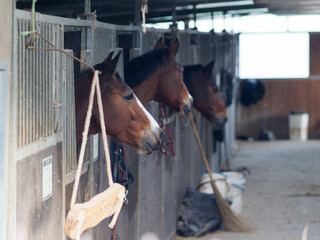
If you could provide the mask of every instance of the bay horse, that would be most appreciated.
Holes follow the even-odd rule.
[[[220,128],[226,122],[227,118],[227,113],[225,104],[220,94],[219,88],[216,83],[216,78],[213,72],[214,65],[214,61],[212,61],[205,66],[200,64],[187,66],[184,66],[184,71],[183,78],[186,85],[188,89],[194,100],[193,104],[196,109],[200,111],[203,116],[213,123],[215,128]]]
[[[105,118],[106,132],[120,141],[126,143],[135,147],[138,153],[143,154],[149,154],[154,150],[158,149],[160,141],[160,136],[162,131],[158,124],[151,115],[143,106],[130,87],[127,86],[116,71],[116,68],[120,53],[112,59],[113,52],[112,51],[103,62],[94,66],[95,69],[100,71],[99,79],[104,112]],[[76,123],[76,132],[77,144],[81,143],[84,124],[88,106],[90,90],[92,82],[93,74],[92,70],[86,70],[75,80],[75,101]],[[101,132],[96,94],[95,95],[89,134],[95,134]]]
[[[177,41],[173,42],[169,47],[164,47],[162,44],[162,38],[160,38],[154,50],[153,50],[131,60],[125,68],[125,81],[130,86],[141,101],[143,105],[145,105],[152,100],[164,103],[178,112],[181,113],[190,111],[192,106],[192,98],[187,89],[183,81],[183,66],[176,62],[174,58],[179,48],[179,42]]]

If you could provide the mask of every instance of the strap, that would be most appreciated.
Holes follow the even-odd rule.
[[[173,143],[173,137],[172,130],[169,125],[168,123],[168,119],[167,114],[165,109],[165,105],[161,103],[159,103],[159,125],[163,130],[166,134],[165,133],[165,137],[167,141],[163,140],[161,141],[160,146],[160,150],[164,155],[168,155],[171,151],[172,156],[175,157],[175,153]]]

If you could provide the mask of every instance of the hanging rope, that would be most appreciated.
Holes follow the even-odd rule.
[[[70,206],[70,210],[75,204],[76,198],[76,194],[78,189],[79,181],[84,158],[85,148],[87,141],[88,132],[90,124],[90,120],[92,115],[93,102],[96,84],[97,80],[98,82],[98,77],[99,71],[95,71],[94,74],[89,98],[89,102],[86,119],[85,118],[85,123],[82,140],[80,152],[78,162],[78,166],[72,194]]]
[[[65,232],[70,238],[80,240],[80,236],[82,232],[91,227],[95,226],[105,218],[114,215],[109,225],[110,228],[113,228],[116,222],[122,207],[125,196],[125,187],[119,184],[113,182],[111,170],[111,162],[110,158],[103,112],[101,95],[99,81],[99,71],[95,71],[93,77],[89,99],[89,103],[85,123],[78,164],[71,200],[70,206],[65,225]],[[76,199],[83,162],[84,155],[92,113],[95,90],[97,91],[97,99],[100,118],[100,125],[102,132],[102,136],[105,154],[109,188],[103,192],[97,195],[85,203],[76,204]]]

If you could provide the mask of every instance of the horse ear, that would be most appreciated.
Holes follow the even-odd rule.
[[[206,76],[212,73],[213,72],[215,60],[212,60],[212,61],[208,63],[205,67],[204,72]]]
[[[107,64],[112,58],[114,52],[112,50],[107,57],[103,62],[103,64]]]
[[[170,45],[168,49],[167,54],[168,59],[173,59],[173,57],[177,54],[179,47],[179,42],[176,38],[176,41],[175,41]]]
[[[120,55],[122,53],[120,50],[119,52],[116,56],[116,57],[113,58],[108,65],[109,65],[108,68],[109,72],[112,73],[112,77],[116,72],[116,69],[118,61],[119,61]]]
[[[163,38],[161,37],[157,42],[156,47],[155,45],[155,49],[157,49],[163,47]]]
[[[108,58],[113,55],[110,53],[106,60],[102,63],[104,63],[103,70],[103,74],[106,78],[107,77],[108,80],[108,76],[113,76],[116,72],[117,62],[118,64],[120,53],[121,55],[121,50],[112,60]]]

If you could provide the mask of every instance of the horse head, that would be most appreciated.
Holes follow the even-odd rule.
[[[214,61],[212,61],[205,66],[200,65],[185,66],[184,76],[184,80],[188,89],[193,97],[194,101],[193,104],[197,110],[199,110],[207,119],[213,123],[216,128],[220,127],[226,122],[227,118],[227,113],[225,104],[221,97],[220,93],[219,88],[216,83],[216,78],[213,72],[214,65]]]
[[[155,49],[130,61],[125,70],[126,77],[125,78],[129,86],[133,88],[134,91],[145,106],[149,101],[154,100],[165,104],[179,112],[186,112],[190,111],[192,104],[192,98],[187,89],[183,81],[183,66],[176,62],[174,58],[177,53],[179,46],[179,42],[177,41],[173,42],[169,47],[164,47],[159,42],[163,40],[161,38],[158,43]]]
[[[131,145],[135,147],[138,153],[143,154],[149,154],[154,150],[158,149],[160,140],[161,129],[152,116],[146,110],[135,95],[130,87],[127,86],[118,73],[116,73],[116,68],[120,53],[116,57],[112,59],[112,51],[107,58],[101,63],[94,66],[95,69],[100,71],[99,79],[105,119],[105,123],[107,134],[113,136],[120,141]],[[81,141],[81,134],[83,130],[84,121],[88,104],[89,89],[92,82],[92,71],[87,71],[87,73],[82,75],[76,82],[75,88],[76,110],[77,138],[77,144]],[[89,134],[93,134],[101,132],[100,121],[96,98],[95,96],[90,127]]]

